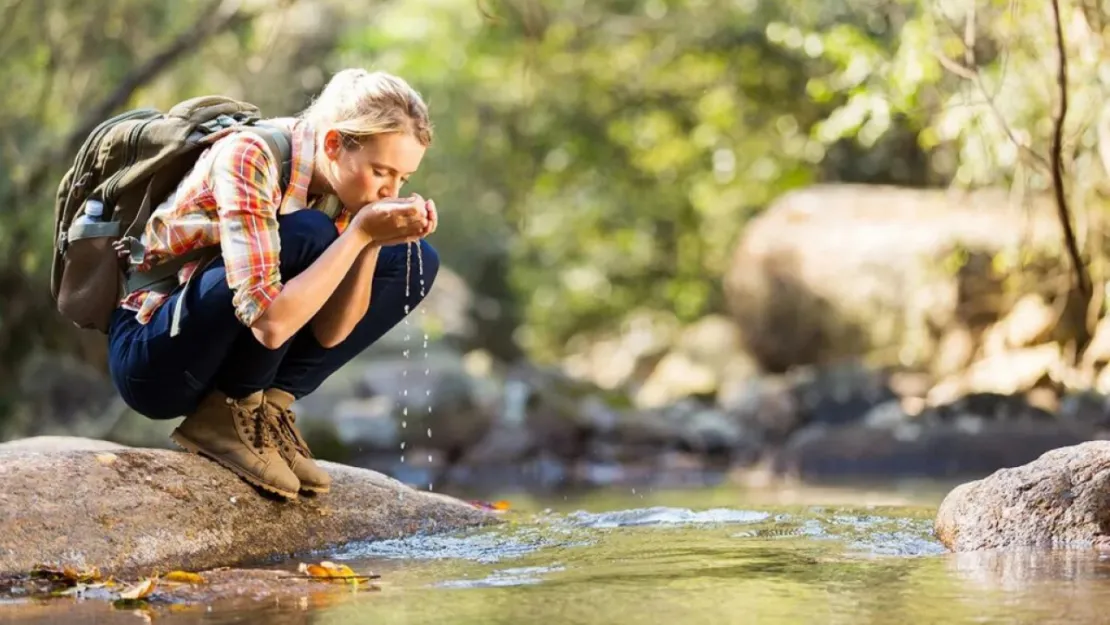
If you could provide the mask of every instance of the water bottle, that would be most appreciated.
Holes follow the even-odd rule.
[[[96,227],[103,222],[104,208],[102,201],[94,199],[88,199],[85,204],[83,211],[75,216],[71,223],[66,237],[68,246],[79,240],[107,236],[102,231],[104,227]]]
[[[99,222],[103,216],[104,206],[101,201],[94,199],[90,199],[86,201],[84,209],[84,215],[92,221]]]
[[[98,223],[102,221],[104,210],[104,206],[101,201],[94,199],[90,199],[86,201],[83,212],[74,218],[72,225],[92,223]]]

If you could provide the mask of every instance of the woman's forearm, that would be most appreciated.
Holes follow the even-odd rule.
[[[373,279],[381,247],[374,245],[367,245],[361,252],[351,268],[316,316],[311,321],[312,330],[317,341],[326,348],[330,348],[344,341],[366,314],[370,304]]]
[[[346,231],[314,262],[304,271],[284,284],[282,290],[251,327],[253,334],[262,344],[271,349],[280,347],[313,318],[331,297],[348,274],[360,255],[368,246],[370,238],[353,227]]]

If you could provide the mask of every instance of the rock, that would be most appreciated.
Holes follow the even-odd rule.
[[[723,283],[728,311],[737,322],[746,348],[766,372],[781,373],[797,366],[827,363],[837,359],[881,352],[888,359],[909,367],[927,366],[935,356],[938,328],[968,327],[975,336],[1009,312],[1004,278],[1020,271],[1046,292],[1048,282],[1029,275],[1035,267],[998,263],[1001,254],[1020,250],[1037,258],[1051,256],[1060,246],[1060,228],[1049,197],[1030,197],[1028,206],[1015,208],[1004,189],[970,191],[897,188],[877,185],[829,184],[800,189],[781,196],[747,224],[738,241]],[[1047,263],[1045,270],[1060,272],[1059,262]]]
[[[1059,416],[1064,419],[1073,420],[1093,427],[1100,431],[1110,431],[1110,397],[1093,390],[1067,393],[1060,401]]]
[[[1060,346],[1054,342],[1035,347],[1008,351],[975,362],[966,371],[943,380],[931,389],[926,398],[930,406],[954,401],[963,395],[986,392],[1010,395],[1027,391],[1041,385],[1059,385],[1066,377],[1065,366]]]
[[[636,406],[643,408],[657,408],[689,396],[715,396],[719,385],[719,374],[711,367],[696,360],[692,356],[680,351],[673,351],[663,357],[639,389],[635,396]]]
[[[885,374],[858,363],[850,361],[833,365],[800,369],[789,378],[795,396],[802,423],[820,423],[832,425],[846,424],[862,419],[870,409],[896,397],[888,383]]]
[[[1039,344],[1050,340],[1058,315],[1054,309],[1038,294],[1026,294],[1017,301],[1004,318],[986,332],[983,339],[984,353],[989,356],[1017,348],[1023,348]]]
[[[788,436],[803,424],[798,398],[794,394],[788,382],[782,377],[769,377],[750,380],[741,387],[736,388],[731,395],[719,402],[723,409],[731,413],[736,421],[746,428],[756,432],[770,444],[779,444],[786,440]]]
[[[358,598],[365,592],[375,592],[381,589],[371,575],[374,571],[358,568],[354,574],[367,577],[354,587],[346,581],[323,582],[298,572],[295,564],[291,563],[280,570],[255,568],[222,568],[196,572],[204,582],[197,584],[158,579],[151,594],[131,607],[129,618],[150,623],[176,620],[186,614],[204,619],[219,618],[211,609],[234,611],[227,606],[245,598],[249,603],[239,606],[244,609],[266,605],[297,606],[297,611],[318,611]],[[24,623],[86,623],[111,622],[113,610],[129,607],[122,603],[115,604],[121,592],[143,582],[139,579],[116,579],[112,587],[97,583],[87,586],[79,593],[69,595],[70,601],[47,601],[51,587],[40,580],[22,577],[0,579],[0,585],[16,591],[4,596],[5,601],[13,596],[19,599],[5,602],[4,614],[6,621]],[[289,622],[276,614],[267,621],[276,625]],[[318,564],[319,560],[310,560],[304,563]]]
[[[327,548],[354,541],[393,538],[420,532],[437,532],[497,522],[489,514],[451,497],[417,491],[379,473],[326,462],[321,464],[334,476],[330,494],[283,503],[264,496],[233,474],[201,456],[166,450],[118,449],[107,451],[27,451],[13,445],[0,455],[0,527],[0,575],[23,573],[38,565],[72,566],[82,570],[96,565],[105,575],[128,576],[147,574],[153,570],[200,570]],[[102,447],[101,442],[87,442],[89,449]],[[63,444],[73,449],[73,440]]]
[[[95,451],[111,451],[128,448],[127,446],[113,442],[101,440],[64,436],[36,436],[0,443],[0,453],[29,452]]]
[[[1110,364],[1110,317],[1104,317],[1097,323],[1090,343],[1082,354],[1081,365],[1089,371],[1102,370]]]
[[[637,386],[644,381],[658,361],[675,342],[681,330],[677,318],[668,312],[630,312],[618,333],[596,336],[580,336],[571,341],[562,365],[567,374],[572,378],[590,382],[604,389],[610,390],[628,386]]]
[[[673,348],[689,356],[692,360],[720,372],[737,356],[745,358],[740,332],[734,321],[722,315],[708,315],[683,328]],[[751,371],[755,371],[756,365],[750,358],[746,358]]]
[[[1110,441],[1092,441],[1048,451],[1024,465],[1000,470],[987,477],[955,487],[942,501],[935,520],[935,535],[950,550],[959,552],[1021,546],[1055,547],[1088,546],[1101,537],[1110,535]]]
[[[966,415],[943,423],[888,420],[884,426],[857,424],[835,427],[820,424],[807,427],[793,436],[784,448],[775,454],[773,464],[775,473],[810,480],[849,477],[916,477],[947,478],[984,475],[1001,468],[1016,466],[1036,458],[1048,450],[1067,445],[1073,445],[1094,438],[1095,432],[1088,427],[1051,421],[1019,421],[997,422]]]

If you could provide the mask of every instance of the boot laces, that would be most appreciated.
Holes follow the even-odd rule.
[[[307,458],[312,458],[311,453],[306,443],[295,426],[295,415],[292,410],[282,408],[275,406],[274,417],[274,422],[276,426],[275,434],[287,440],[292,446],[295,449]]]
[[[274,430],[275,426],[268,414],[260,408],[252,409],[237,405],[238,416],[247,426],[251,437],[251,443],[257,450],[264,450],[275,446]]]

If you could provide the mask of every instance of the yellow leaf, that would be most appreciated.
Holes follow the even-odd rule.
[[[331,577],[355,577],[356,573],[349,567],[345,565],[337,565],[328,561],[320,562],[320,566],[326,569]]]
[[[191,584],[202,584],[206,583],[203,577],[196,573],[181,571],[173,571],[160,578],[166,581]]]
[[[147,597],[155,591],[155,582],[153,578],[147,578],[132,587],[120,592],[120,598],[123,599],[133,600],[142,599]]]
[[[309,564],[301,563],[298,568],[298,571],[309,576],[319,578],[327,578],[331,577],[330,571],[322,566],[314,564]]]

